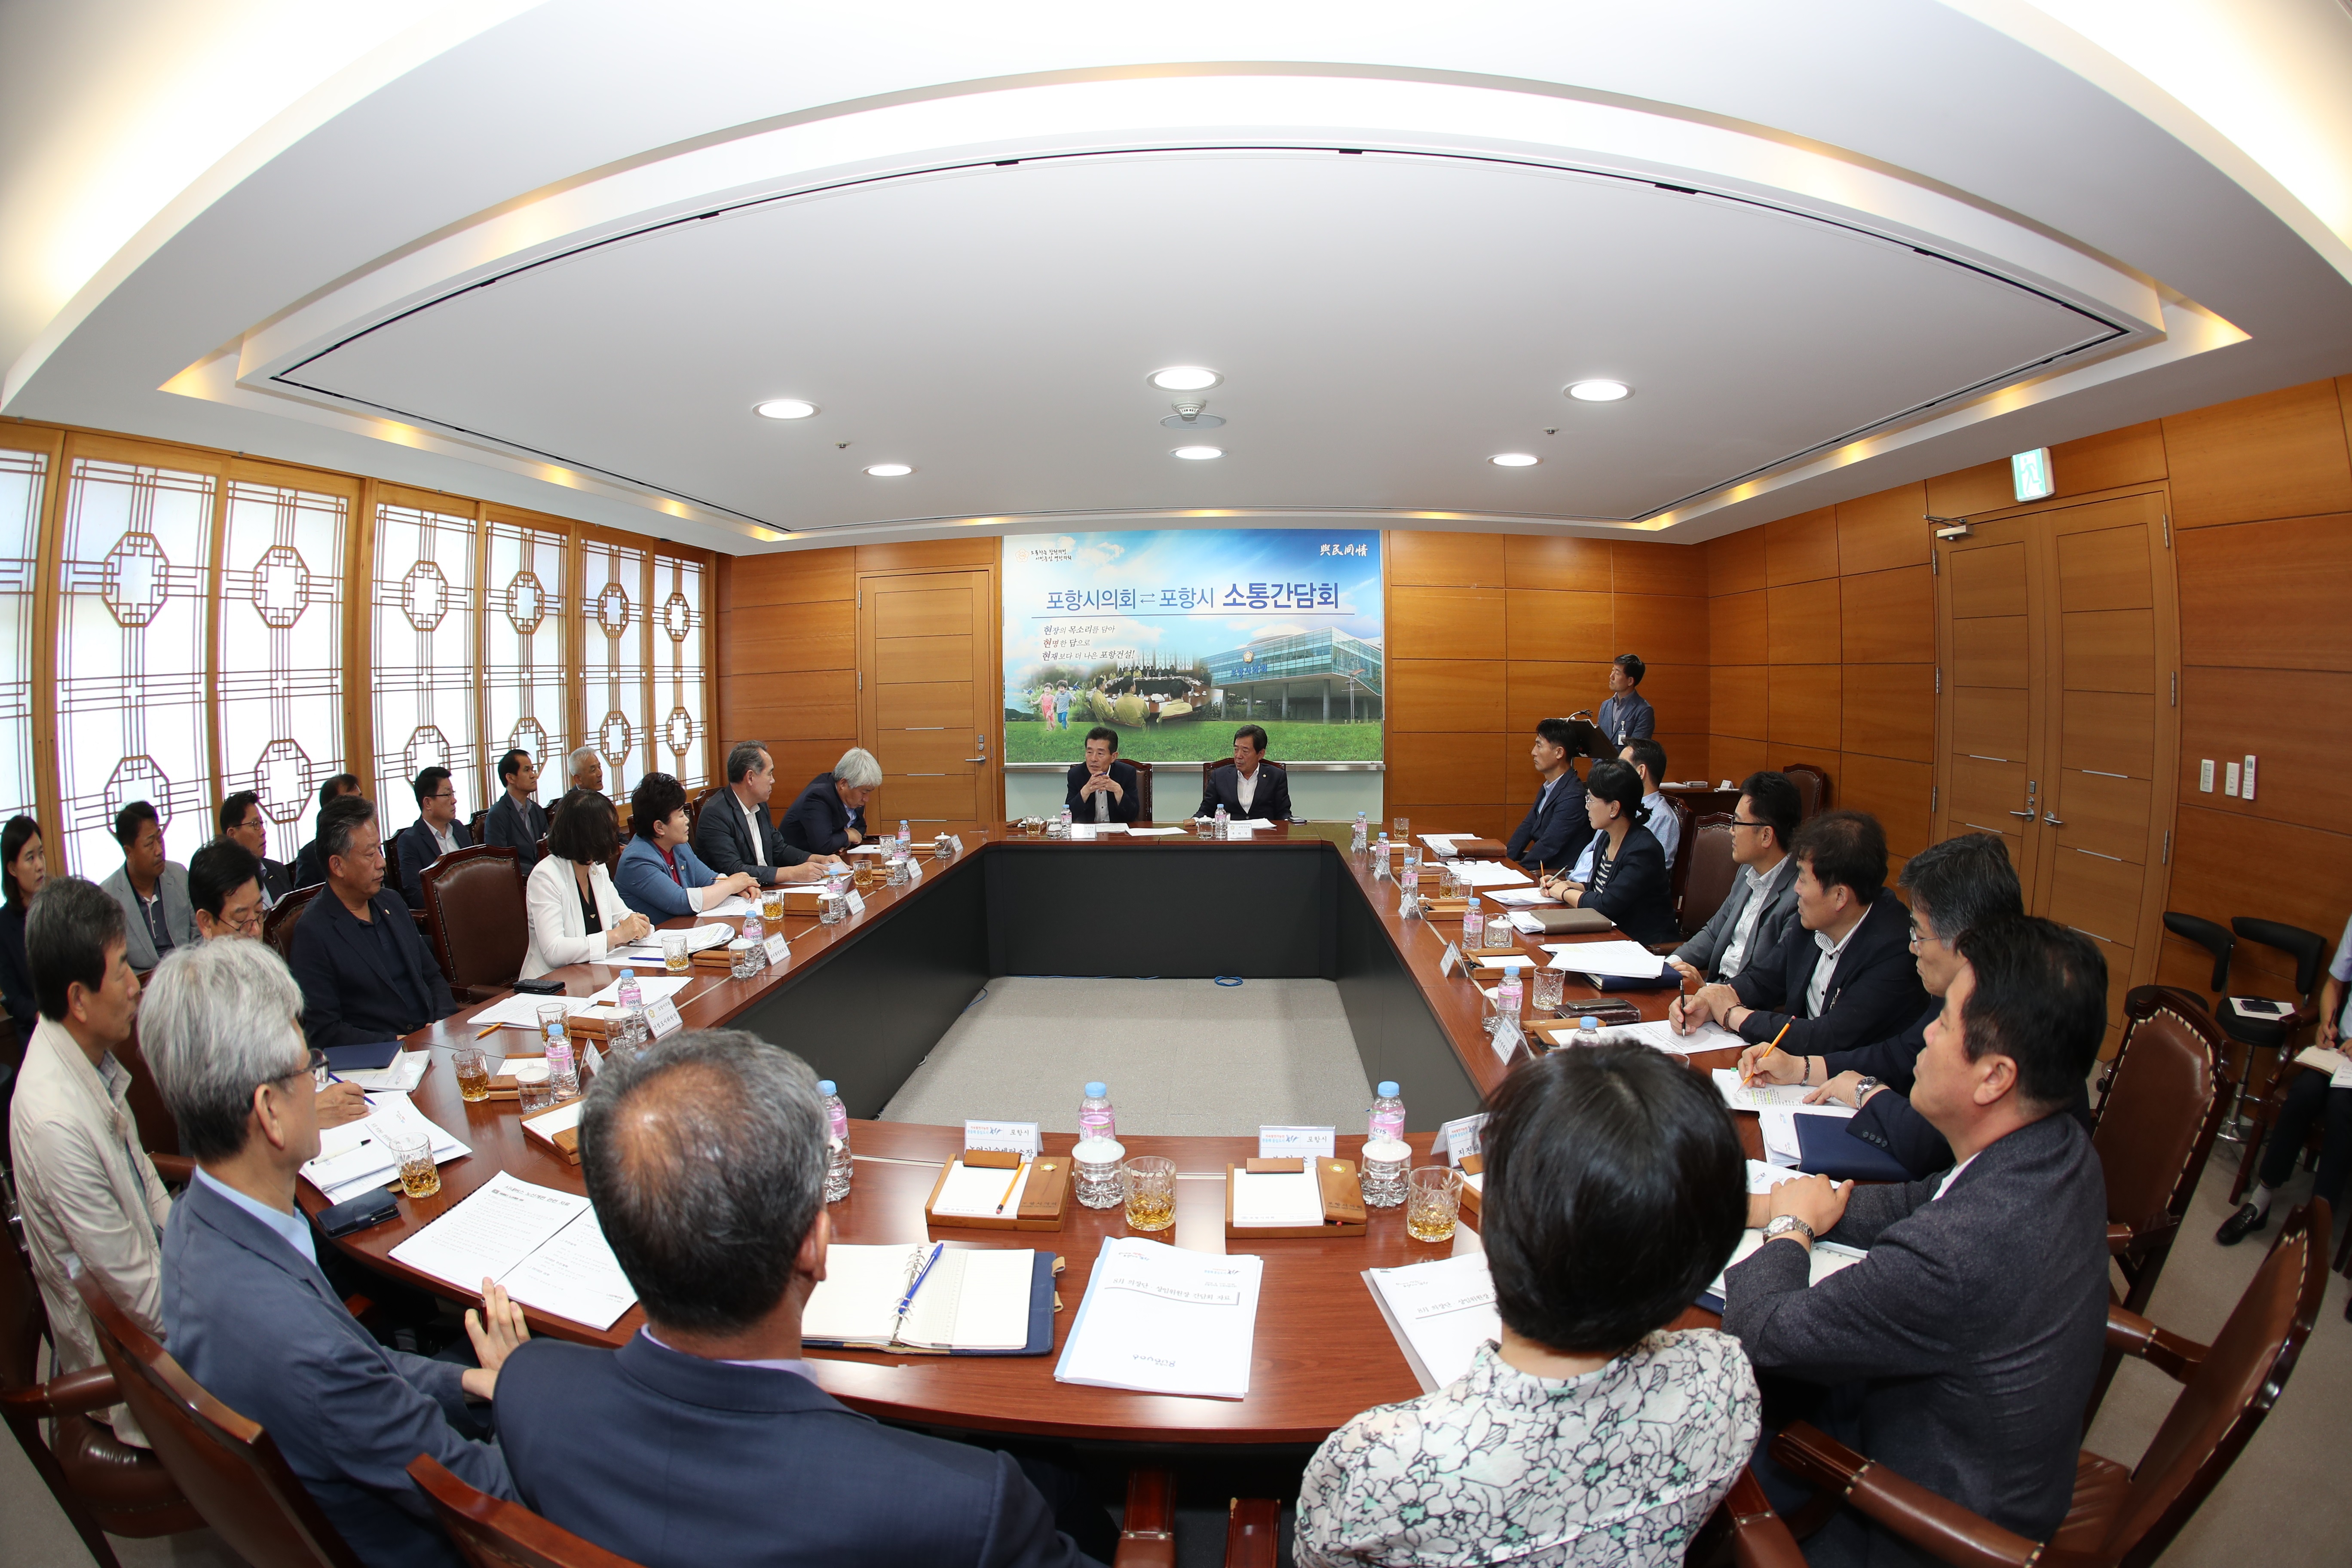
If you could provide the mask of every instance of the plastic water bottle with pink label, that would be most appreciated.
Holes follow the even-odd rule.
[[[1104,1208],[1117,1206],[1124,1198],[1118,1164],[1125,1153],[1117,1138],[1115,1112],[1105,1082],[1092,1081],[1085,1085],[1078,1118],[1078,1142],[1073,1152],[1076,1195],[1083,1206]]]
[[[1370,1110],[1360,1180],[1365,1204],[1376,1207],[1397,1206],[1404,1201],[1411,1152],[1404,1141],[1405,1111],[1398,1082],[1385,1079],[1377,1086],[1377,1097]]]
[[[829,1203],[847,1196],[851,1189],[853,1171],[846,1110],[833,1080],[820,1080],[819,1084],[831,1146],[830,1163],[824,1187],[824,1199]]]

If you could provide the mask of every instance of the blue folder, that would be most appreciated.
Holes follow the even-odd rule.
[[[1913,1179],[1910,1172],[1884,1149],[1852,1134],[1847,1119],[1800,1113],[1793,1118],[1800,1148],[1798,1168],[1807,1173],[1825,1175],[1834,1179],[1900,1184]]]
[[[1031,1289],[1027,1342],[1018,1349],[953,1349],[944,1353],[960,1356],[1034,1356],[1050,1354],[1054,1347],[1055,1284],[1058,1256],[1040,1249],[1033,1254],[1034,1269]],[[863,1342],[853,1344],[836,1340],[805,1339],[804,1344],[819,1348],[875,1348]]]

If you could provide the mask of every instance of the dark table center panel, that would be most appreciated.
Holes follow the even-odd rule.
[[[1181,978],[1338,978],[1336,917],[1342,868],[1331,846],[1318,838],[1246,845],[1171,839],[1141,843],[992,843],[982,854],[987,882],[989,964],[991,974]]]

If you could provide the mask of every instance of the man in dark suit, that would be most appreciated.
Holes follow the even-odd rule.
[[[315,826],[313,837],[298,854],[292,871],[296,888],[318,885],[326,879],[324,858],[319,854]],[[355,775],[345,773],[333,775],[320,784],[318,795],[320,816],[335,799],[360,794],[359,783]]]
[[[1260,819],[1286,823],[1293,816],[1286,770],[1263,759],[1268,741],[1264,728],[1250,723],[1234,731],[1232,767],[1220,764],[1213,770],[1195,817],[1212,817],[1221,804],[1232,820]]]
[[[523,1501],[547,1520],[646,1568],[895,1563],[1038,1568],[1086,1563],[1020,1465],[1005,1454],[887,1427],[839,1404],[817,1386],[802,1354],[802,1312],[824,1273],[832,1223],[822,1200],[827,1136],[815,1076],[797,1055],[740,1031],[675,1035],[659,1048],[600,1070],[579,1128],[583,1173],[605,1237],[646,1311],[646,1327],[616,1352],[543,1339],[518,1348],[499,1373],[496,1414],[500,1440]],[[1098,1507],[1088,1522],[1106,1560],[1116,1546]]]
[[[513,748],[499,760],[499,772],[503,794],[486,814],[482,825],[484,844],[515,849],[519,873],[527,877],[539,858],[537,845],[546,835],[549,816],[535,798],[540,769],[530,752]]]
[[[313,1047],[394,1040],[457,1010],[448,984],[400,897],[383,888],[384,860],[373,805],[361,795],[341,796],[320,813],[318,843],[326,865],[326,887],[301,914],[291,945],[290,965],[304,997],[302,1022]]]
[[[528,1336],[521,1313],[493,1281],[484,1280],[485,1309],[465,1316],[479,1365],[471,1367],[383,1347],[352,1318],[321,1270],[312,1230],[295,1205],[297,1173],[320,1149],[296,987],[278,956],[262,942],[219,941],[177,953],[159,971],[142,1013],[141,1047],[197,1171],[163,1229],[162,1310],[172,1356],[211,1394],[261,1426],[360,1561],[402,1568],[457,1568],[461,1560],[404,1467],[427,1453],[480,1490],[511,1500],[516,1495],[504,1457],[480,1424],[508,1354]]]
[[[1132,764],[1118,759],[1118,738],[1114,729],[1098,725],[1088,731],[1085,742],[1085,761],[1070,767],[1066,776],[1066,806],[1076,822],[1131,824],[1140,819],[1139,775]]]
[[[879,761],[863,748],[853,747],[841,757],[833,770],[812,780],[784,815],[781,831],[785,843],[810,855],[837,857],[868,837],[864,813],[866,805],[883,780]]]
[[[1689,984],[1729,982],[1749,966],[1781,963],[1780,951],[1798,917],[1794,864],[1787,852],[1802,819],[1801,800],[1792,784],[1778,772],[1759,771],[1743,782],[1731,823],[1732,859],[1742,870],[1737,884],[1701,930],[1669,958]]]
[[[762,887],[820,880],[838,858],[831,856],[817,857],[791,844],[769,819],[767,804],[773,791],[774,774],[771,756],[761,742],[746,741],[730,748],[727,762],[728,791],[707,801],[694,826],[690,843],[697,857],[720,877],[747,872]]]
[[[296,887],[293,867],[267,858],[268,825],[257,793],[242,790],[226,796],[216,816],[221,837],[233,841],[255,858],[258,865],[264,909],[271,908]]]
[[[1585,791],[1571,764],[1576,734],[1569,720],[1548,718],[1538,721],[1530,755],[1533,765],[1543,782],[1534,804],[1506,846],[1506,858],[1532,874],[1542,875],[1570,867],[1593,835],[1585,808]]]
[[[1908,947],[1908,912],[1893,890],[1884,887],[1886,853],[1883,831],[1874,816],[1853,811],[1832,811],[1819,815],[1799,830],[1791,847],[1800,923],[1811,941],[1793,931],[1782,944],[1780,966],[1748,966],[1728,984],[1713,984],[1670,1004],[1669,1017],[1686,1031],[1709,1019],[1759,1045],[1779,1038],[1781,1050],[1795,1056],[1855,1048],[1899,1031],[1923,1010],[1927,1001]]]
[[[1961,1162],[1941,1179],[1860,1187],[1807,1176],[1750,1199],[1750,1224],[1764,1228],[1765,1245],[1726,1274],[1723,1329],[1739,1338],[1766,1384],[1768,1426],[1799,1415],[1905,1478],[2034,1542],[2047,1540],[2070,1510],[2083,1411],[2100,1366],[2108,1300],[2105,1195],[2100,1163],[2083,1127],[2063,1110],[2093,1066],[2106,1022],[2105,963],[2088,937],[2042,919],[2019,917],[1979,926],[1960,941],[1961,965],[1927,1034],[1912,1099]],[[1822,1565],[1936,1562],[1848,1509],[1805,1543],[1808,1563]],[[1867,1249],[1867,1258],[1809,1287],[1809,1254],[1816,1237]],[[1806,1501],[1810,1489],[1769,1459],[1768,1443],[1754,1463],[1782,1512]]]
[[[470,836],[465,824],[457,820],[457,795],[449,770],[436,765],[425,768],[417,774],[412,785],[420,814],[418,819],[396,837],[396,851],[400,893],[413,911],[424,909],[421,876],[443,856],[470,845]]]

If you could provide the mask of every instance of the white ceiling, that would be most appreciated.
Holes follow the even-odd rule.
[[[5,411],[318,462],[738,551],[1033,525],[1330,517],[1693,540],[2015,450],[2352,367],[2352,258],[2330,225],[2323,158],[2255,154],[2216,132],[2227,101],[2190,108],[2041,11],[2004,28],[1927,0],[1826,0],[1799,16],[1714,0],[1637,8],[1550,6],[1205,8],[1182,39],[1087,8],[1034,7],[1026,28],[919,5],[929,19],[775,6],[642,8],[559,0],[470,33],[431,6],[392,69],[377,47],[211,167],[46,321],[10,372]],[[1146,372],[1175,361],[1215,365],[1218,462],[1180,462]],[[1621,405],[1571,404],[1560,387],[1599,374],[1636,386]],[[824,407],[798,425],[757,419],[750,404],[791,394]],[[1516,448],[1545,461],[1507,471],[1483,459]],[[908,479],[866,478],[884,459],[915,464]]]

